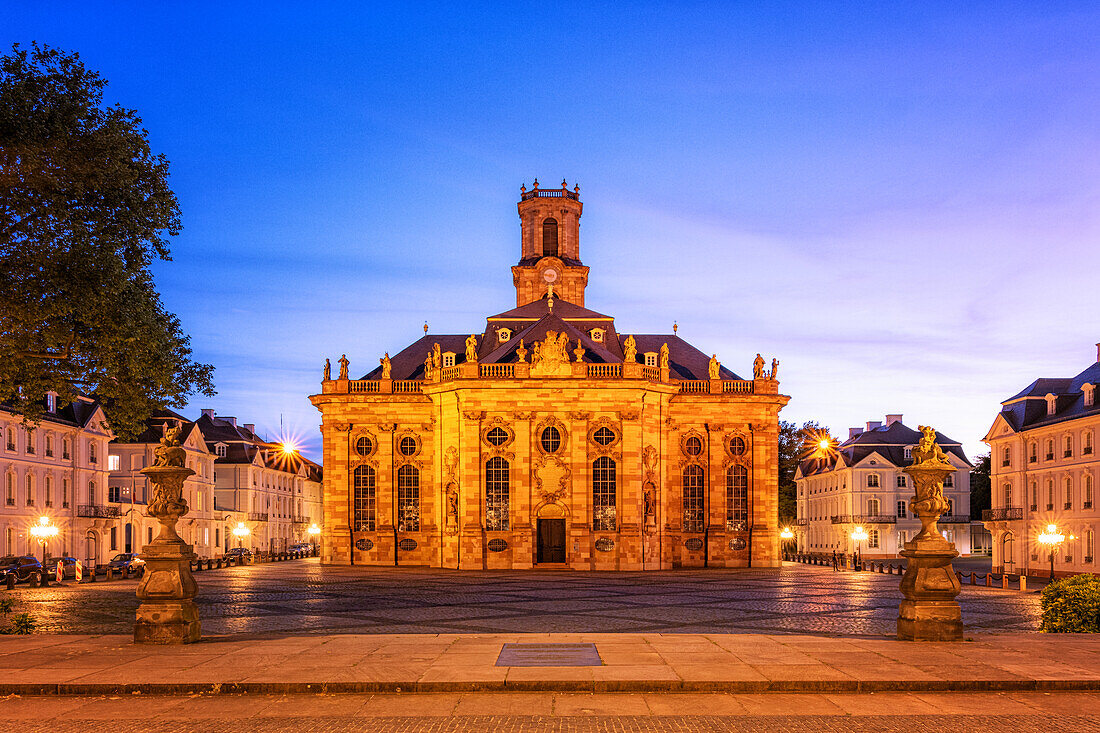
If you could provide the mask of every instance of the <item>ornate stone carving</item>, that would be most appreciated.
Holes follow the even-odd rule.
[[[681,433],[679,438],[681,458],[678,464],[681,468],[690,464],[698,465],[705,468],[708,464],[707,455],[707,438],[704,433],[695,428],[689,428]],[[700,451],[697,455],[692,455],[689,451],[689,442],[693,437],[699,441]]]
[[[639,412],[635,411],[619,411],[618,415],[621,421],[636,421],[639,417]]]
[[[904,599],[899,608],[898,639],[906,640],[961,641],[963,632],[960,608],[955,598],[962,589],[950,563],[959,555],[953,543],[947,541],[937,529],[938,520],[948,505],[943,496],[943,481],[955,470],[936,441],[936,433],[930,426],[920,426],[922,437],[912,454],[913,464],[901,470],[912,478],[915,494],[909,503],[910,510],[921,520],[922,530],[899,553],[909,561],[900,586]]]
[[[572,420],[581,421],[585,421],[591,419],[592,413],[588,411],[571,411],[567,413],[567,417]]]
[[[526,355],[528,352],[524,345],[524,340],[521,338],[519,346],[516,350],[517,358],[519,363],[525,363],[526,359]]]
[[[348,373],[349,361],[344,353],[339,361],[340,368],[339,373],[339,379],[344,380],[348,380]]]
[[[475,335],[470,335],[465,342],[465,354],[466,362],[471,363],[477,363],[477,339]]]
[[[587,453],[589,461],[601,456],[608,456],[617,462],[621,460],[621,453],[617,449],[621,448],[622,434],[621,425],[607,417],[601,417],[588,423],[587,438]],[[602,427],[610,430],[614,438],[604,446],[595,440],[595,435]]]
[[[624,343],[624,362],[632,363],[636,362],[637,350],[636,342],[633,335],[628,335]]]
[[[539,421],[534,429],[534,438],[533,443],[536,450],[539,454],[545,455],[547,454],[542,445],[541,437],[544,430],[549,427],[555,427],[559,434],[561,443],[555,454],[562,455],[568,455],[568,450],[569,432],[563,422],[554,415],[548,415]]]
[[[543,455],[538,461],[534,470],[535,482],[535,490],[544,502],[558,502],[569,493],[570,479],[570,470],[567,464],[554,455]]]
[[[137,596],[141,601],[136,616],[134,639],[136,643],[159,644],[179,644],[197,642],[201,637],[201,628],[198,609],[193,600],[198,591],[189,565],[196,557],[191,546],[185,543],[175,530],[176,523],[190,510],[182,493],[184,481],[195,472],[184,465],[186,454],[180,444],[180,429],[175,427],[167,430],[155,452],[156,459],[154,465],[141,471],[152,484],[152,499],[146,513],[159,521],[161,527],[158,537],[144,546],[141,556],[146,563],[145,572],[137,590]]]
[[[502,418],[495,415],[491,420],[482,424],[480,437],[483,444],[483,452],[486,457],[502,457],[510,461],[514,460],[514,453],[507,449],[513,444],[515,436],[513,428]],[[488,434],[495,429],[503,430],[507,437],[500,445],[493,445],[488,438]]]
[[[669,368],[669,350],[667,342],[662,344],[659,353],[659,367],[663,369]]]
[[[548,331],[545,341],[535,343],[530,374],[534,376],[568,376],[572,373],[569,364],[567,352],[569,341],[568,335],[564,332],[560,334],[554,331]]]
[[[418,468],[422,467],[421,463],[418,459],[422,452],[423,448],[423,441],[421,437],[418,433],[411,429],[406,428],[399,431],[395,432],[393,443],[394,447],[394,457],[396,465],[412,464]],[[407,438],[412,438],[412,452],[407,454],[402,451],[402,442]]]
[[[463,411],[463,415],[466,419],[471,420],[481,420],[485,418],[487,413],[483,410],[471,410],[469,411]]]
[[[583,357],[585,353],[585,349],[582,343],[580,338],[578,338],[577,343],[577,347],[573,351],[575,356],[575,360],[579,363],[583,361]]]

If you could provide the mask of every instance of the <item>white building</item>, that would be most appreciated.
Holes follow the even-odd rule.
[[[993,537],[993,570],[1044,576],[1050,573],[1050,551],[1037,540],[1051,523],[1066,539],[1055,555],[1055,575],[1100,572],[1096,554],[1096,535],[1100,525],[1100,515],[1095,498],[1096,484],[1100,477],[1100,462],[1096,447],[1100,431],[1100,407],[1096,393],[1100,378],[1100,344],[1097,345],[1097,361],[1072,378],[1042,378],[1002,403],[1002,409],[984,439],[991,449],[991,508],[982,514]]]
[[[904,426],[901,414],[886,415],[886,423],[868,422],[865,430],[851,427],[848,439],[835,449],[819,449],[799,464],[795,474],[797,493],[797,538],[799,551],[811,553],[853,553],[858,548],[866,559],[898,557],[906,542],[920,531],[920,521],[907,509],[914,492],[909,477],[900,469],[911,464],[911,452],[921,437],[921,433]],[[958,442],[939,434],[937,441],[957,470],[945,480],[944,495],[951,507],[939,522],[941,532],[964,555],[971,553],[970,501],[970,463]],[[850,536],[857,526],[862,526],[868,535],[867,540],[857,544]]]
[[[0,463],[4,500],[0,507],[0,540],[4,554],[32,554],[41,558],[42,546],[27,531],[43,515],[61,531],[47,547],[49,555],[70,554],[82,559],[93,558],[103,561],[106,551],[99,521],[111,511],[105,504],[108,481],[107,447],[113,436],[101,406],[93,399],[79,395],[72,403],[61,406],[56,395],[50,393],[45,400],[46,413],[39,424],[29,428],[23,425],[23,418],[0,404]]]

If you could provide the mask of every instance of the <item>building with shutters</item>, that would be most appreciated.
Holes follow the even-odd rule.
[[[538,188],[520,190],[520,260],[512,268],[516,307],[489,316],[472,334],[427,334],[394,353],[370,357],[378,366],[351,380],[349,361],[342,357],[335,377],[327,364],[320,392],[310,398],[322,414],[324,493],[323,562],[343,564],[432,566],[462,569],[556,567],[599,570],[652,570],[677,567],[770,567],[779,565],[777,470],[778,414],[789,398],[779,393],[775,361],[768,369],[758,353],[738,356],[753,376],[745,379],[673,333],[625,334],[617,331],[614,318],[586,307],[589,268],[582,264],[579,227],[582,209],[578,188]]]

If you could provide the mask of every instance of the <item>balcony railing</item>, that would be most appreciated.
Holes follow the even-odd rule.
[[[514,375],[514,364],[483,364],[479,366],[479,375],[483,378],[512,378]]]
[[[326,393],[335,393],[346,384],[346,394],[417,394],[422,392],[425,384],[468,378],[473,379],[502,379],[525,378],[530,374],[530,363],[459,364],[439,369],[431,380],[328,380],[324,387]],[[629,365],[630,369],[624,369],[624,364],[612,363],[586,363],[583,374],[589,378],[608,379],[639,379],[655,382],[662,382],[677,386],[681,394],[754,394],[757,388],[754,380],[679,380],[669,378],[667,369],[639,364]],[[472,374],[468,368],[477,368]]]
[[[808,525],[809,521],[808,518],[799,518],[795,520],[795,524],[800,526],[804,526]]]
[[[306,524],[310,523],[310,518],[306,516],[291,515],[289,520],[293,523],[298,524]]]
[[[997,508],[983,510],[982,515],[983,521],[997,521],[1018,520],[1023,518],[1023,507],[1001,507]]]
[[[968,524],[970,520],[969,516],[963,515],[954,515],[950,516],[941,516],[938,522],[941,524]]]
[[[259,522],[267,522],[269,518],[269,514],[265,512],[266,513],[255,512],[251,512],[247,514],[248,518],[248,521]]]
[[[89,505],[78,505],[77,510],[77,516],[87,518],[112,518],[121,516],[121,510],[119,506]]]
[[[832,524],[892,524],[896,523],[897,519],[896,515],[835,515],[831,517]]]
[[[565,198],[575,200],[579,199],[578,193],[564,188],[558,188],[554,189],[533,189],[528,191],[522,192],[521,199],[525,201],[535,198]]]

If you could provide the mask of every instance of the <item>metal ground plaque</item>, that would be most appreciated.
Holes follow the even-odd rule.
[[[602,666],[602,661],[594,643],[553,643],[543,644],[505,643],[496,662],[496,666],[537,667],[595,666]]]

